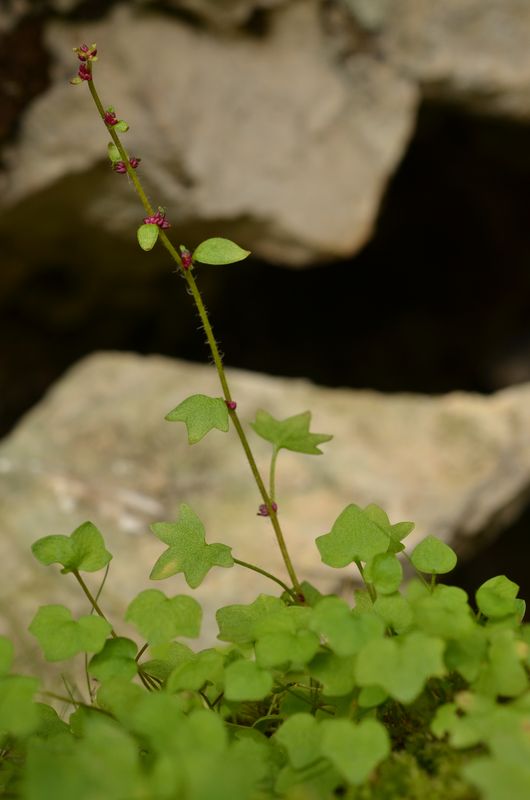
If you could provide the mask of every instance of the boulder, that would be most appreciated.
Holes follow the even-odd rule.
[[[182,503],[188,504],[204,522],[207,541],[228,543],[236,558],[257,564],[285,579],[285,572],[268,519],[257,515],[260,498],[234,431],[212,431],[199,444],[188,445],[184,424],[167,422],[163,417],[189,394],[220,395],[214,368],[159,357],[119,353],[98,353],[76,364],[0,445],[0,505],[2,512],[0,607],[1,631],[17,639],[20,662],[37,661],[39,649],[26,630],[39,603],[64,603],[79,613],[87,611],[87,602],[71,575],[61,576],[57,567],[43,567],[30,555],[32,541],[50,534],[68,534],[89,518],[100,528],[114,557],[100,603],[114,621],[142,588],[156,587],[171,595],[190,592],[202,602],[205,611],[203,643],[211,643],[215,636],[214,608],[236,602],[251,602],[258,591],[276,593],[276,584],[240,567],[213,569],[194,593],[179,575],[162,582],[151,582],[147,576],[165,546],[148,530],[153,522],[176,520]],[[379,504],[394,521],[413,520],[417,527],[407,540],[410,547],[428,533],[439,536],[463,553],[477,548],[516,517],[530,495],[530,383],[486,397],[456,393],[444,396],[384,395],[373,392],[321,388],[299,379],[283,379],[228,369],[232,391],[263,475],[267,475],[270,446],[248,427],[262,407],[279,419],[310,409],[313,413],[311,430],[334,435],[319,457],[282,451],[278,460],[277,495],[281,523],[299,575],[329,592],[352,585],[355,569],[332,570],[321,564],[314,538],[328,531],[346,504]],[[101,576],[87,575],[87,581],[95,592]]]

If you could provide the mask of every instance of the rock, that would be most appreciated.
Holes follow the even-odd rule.
[[[71,54],[72,43],[97,39],[102,57],[96,72],[105,103],[114,103],[133,125],[127,141],[143,156],[150,194],[169,208],[180,229],[197,237],[218,227],[238,237],[261,258],[294,266],[353,255],[370,239],[386,185],[407,148],[421,96],[461,104],[472,110],[527,119],[530,114],[530,5],[524,0],[395,0],[223,0],[168,0],[154,8],[148,0],[114,6],[100,22],[74,21],[84,5],[73,0],[49,0],[42,9],[75,16],[47,20],[46,42],[52,61],[52,84],[24,114],[16,142],[4,154],[5,171],[0,186],[3,208],[15,208],[0,228],[3,239],[18,241],[25,236],[27,214],[43,214],[49,223],[50,208],[76,208],[71,224],[90,222],[108,232],[129,235],[141,212],[125,181],[96,169],[104,160],[104,135],[85,91],[67,85],[75,66]],[[55,253],[64,235],[51,220],[41,239],[41,252]],[[9,4],[0,21],[6,29],[29,12],[31,3]],[[164,9],[184,10],[218,29],[191,25],[184,18],[159,12]],[[260,35],[242,29],[257,9],[263,13],[264,25]],[[94,239],[89,231],[80,248]],[[156,65],[151,59],[156,41]]]
[[[31,557],[30,546],[36,538],[55,533],[67,534],[88,518],[102,530],[114,558],[100,603],[115,620],[138,591],[153,585],[169,594],[192,593],[180,575],[158,584],[148,581],[149,572],[164,547],[149,531],[150,523],[177,519],[180,503],[188,503],[205,523],[207,541],[230,544],[235,556],[286,577],[268,520],[256,515],[260,499],[234,432],[213,431],[199,444],[189,447],[183,424],[166,422],[163,417],[190,393],[220,394],[214,368],[150,356],[101,352],[86,359],[73,368],[0,446],[2,533],[0,600],[2,631],[17,638],[21,663],[38,660],[37,645],[25,631],[39,603],[64,603],[79,613],[86,611],[86,601],[71,576],[60,576],[57,568],[42,567]],[[229,370],[229,380],[263,475],[268,473],[269,446],[247,426],[261,407],[280,419],[310,409],[314,412],[311,430],[335,435],[318,458],[283,451],[279,457],[277,487],[280,518],[298,573],[326,590],[334,590],[355,571],[333,571],[322,565],[313,539],[328,530],[347,503],[378,503],[394,521],[413,520],[418,525],[407,541],[411,546],[426,534],[438,535],[461,551],[473,549],[515,518],[530,494],[530,383],[487,397],[455,393],[445,396],[383,395],[373,392],[318,388],[304,380],[282,379]],[[238,566],[231,569],[213,569],[195,593],[205,607],[203,644],[215,636],[214,608],[234,602],[250,602],[258,592],[276,592],[274,583]],[[95,590],[101,577],[88,574],[87,580]]]
[[[348,75],[331,56],[328,38],[322,27],[317,3],[301,0],[271,11],[269,30],[263,40],[240,34],[221,36],[154,13],[120,5],[103,20],[90,26],[50,21],[45,38],[53,59],[52,87],[26,112],[17,143],[5,153],[7,171],[0,183],[2,204],[14,209],[1,226],[7,242],[21,242],[28,217],[49,219],[49,208],[65,210],[65,215],[42,228],[40,251],[55,253],[64,239],[64,229],[73,226],[83,234],[79,220],[115,234],[132,236],[143,211],[124,177],[114,175],[104,161],[107,138],[85,86],[71,87],[67,81],[76,71],[71,44],[88,38],[98,43],[101,58],[96,67],[97,84],[105,105],[113,104],[132,127],[126,141],[133,154],[142,155],[150,198],[170,209],[171,218],[183,231],[193,226],[194,235],[233,234],[260,257],[284,264],[302,264],[317,260],[344,257],[359,249],[370,237],[384,188],[408,141],[413,126],[418,90],[368,51],[350,64]],[[93,233],[77,245],[81,250],[93,242]],[[31,210],[25,209],[23,198],[34,198]],[[153,63],[153,42],[158,56]],[[74,173],[77,180],[64,180]]]

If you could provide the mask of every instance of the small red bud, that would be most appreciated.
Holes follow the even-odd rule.
[[[104,113],[104,122],[110,127],[114,126],[119,122],[113,109],[109,108]]]
[[[267,504],[264,503],[259,506],[259,511],[258,509],[257,515],[265,517],[270,516],[269,511]],[[277,504],[275,502],[271,502],[271,506],[274,512],[276,512],[278,508]]]
[[[229,410],[234,410],[237,408],[237,404],[235,401],[231,400],[232,401],[225,401],[226,404]]]

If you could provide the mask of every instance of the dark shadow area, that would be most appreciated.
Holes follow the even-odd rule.
[[[493,541],[466,561],[459,561],[456,569],[446,577],[442,578],[442,582],[462,587],[468,592],[473,602],[475,593],[479,586],[487,580],[497,575],[505,575],[521,587],[521,595],[527,604],[526,620],[530,620],[530,579],[529,575],[530,551],[530,503],[518,520]]]

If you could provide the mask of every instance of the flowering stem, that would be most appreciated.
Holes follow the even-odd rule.
[[[245,433],[234,408],[229,406],[229,413],[241,443],[260,494],[267,508],[280,551],[295,592],[299,598],[303,600],[303,592],[292,563],[276,512],[259,471]],[[180,255],[167,236],[163,229],[159,229],[159,238],[166,249],[181,270],[197,308],[221,385],[226,404],[233,402],[220,354],[203,300],[194,278],[189,269],[184,269]],[[148,216],[152,216],[154,212],[135,170],[130,166],[128,154],[114,128],[104,123],[118,151]],[[105,123],[105,111],[95,87],[92,75],[92,64],[89,63],[91,79],[87,81],[91,95],[102,119]]]

